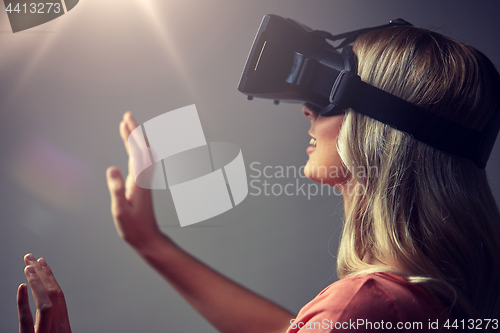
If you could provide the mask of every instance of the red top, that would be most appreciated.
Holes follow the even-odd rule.
[[[321,333],[342,331],[351,332],[380,332],[392,330],[396,332],[439,332],[438,326],[442,327],[444,323],[443,319],[438,321],[438,313],[435,302],[421,286],[407,282],[402,276],[386,273],[374,273],[355,277],[342,279],[325,288],[322,292],[300,310],[295,320],[291,324],[287,333],[306,333],[321,332]],[[444,332],[450,332],[444,328]]]

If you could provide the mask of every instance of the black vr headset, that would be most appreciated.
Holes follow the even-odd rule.
[[[345,33],[334,36],[324,31],[313,30],[295,21],[274,15],[265,15],[251,49],[238,87],[239,91],[247,95],[250,101],[254,97],[273,99],[277,105],[280,100],[302,102],[307,102],[315,106],[321,116],[331,116],[342,113],[345,109],[349,108],[409,134],[418,140],[442,151],[474,161],[481,168],[485,167],[496,139],[500,126],[500,107],[487,125],[482,131],[476,131],[458,124],[388,93],[362,81],[357,74],[357,60],[351,45],[359,35],[374,30],[407,25],[412,25],[402,19],[393,20],[389,24]],[[326,40],[335,41],[344,39],[336,48]],[[336,50],[342,48],[342,53]]]

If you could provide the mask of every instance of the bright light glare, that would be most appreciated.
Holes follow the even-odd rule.
[[[142,4],[141,8],[142,7],[149,17],[151,22],[154,27],[155,32],[162,44],[161,44],[170,59],[172,59],[184,82],[183,82],[193,94],[194,88],[190,83],[189,76],[187,72],[186,67],[183,63],[181,55],[177,52],[175,48],[174,39],[169,29],[163,22],[162,18],[160,17],[158,9],[153,6],[153,1],[149,0],[137,0]],[[177,0],[171,0],[170,3]]]

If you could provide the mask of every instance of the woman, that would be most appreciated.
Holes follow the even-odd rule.
[[[344,197],[345,221],[338,256],[338,275],[341,280],[329,286],[296,315],[234,283],[186,253],[159,231],[153,211],[151,192],[136,185],[130,172],[125,182],[117,167],[108,168],[107,179],[111,197],[111,208],[118,234],[194,307],[221,332],[327,332],[337,330],[370,330],[392,329],[412,331],[443,331],[472,328],[486,329],[493,330],[498,327],[500,296],[500,262],[496,256],[500,251],[500,216],[487,182],[485,172],[470,161],[444,153],[415,140],[411,136],[349,109],[342,115],[323,117],[311,105],[304,105],[303,112],[311,123],[311,146],[305,172],[310,179],[341,188]],[[465,126],[480,130],[486,125],[500,104],[498,100],[499,76],[489,60],[472,48],[427,30],[404,26],[370,32],[356,39],[354,51],[358,59],[358,74],[366,82]],[[26,273],[40,311],[39,327],[57,324],[60,332],[69,332],[69,326],[62,294],[45,261],[26,256]],[[27,304],[26,286],[19,288],[18,301],[22,329],[33,328]],[[120,133],[126,147],[128,135],[137,125],[128,112],[120,125]],[[349,172],[328,172],[333,168],[346,168]]]
[[[415,140],[409,135],[348,109],[342,120],[318,117],[317,112],[305,109],[305,113],[312,121],[311,134],[316,135],[317,146],[307,165],[328,166],[343,164],[353,171],[349,179],[329,179],[325,174],[313,179],[335,185],[361,186],[365,191],[344,196],[346,219],[338,256],[338,274],[341,279],[365,275],[371,272],[394,272],[425,289],[441,310],[440,318],[467,318],[490,319],[499,317],[500,291],[500,262],[496,255],[500,251],[499,230],[500,216],[487,182],[485,172],[470,161],[444,153]],[[434,111],[460,124],[481,131],[499,107],[499,75],[489,61],[481,54],[472,48],[435,33],[413,27],[399,27],[365,34],[356,40],[354,47],[359,62],[358,73],[362,80],[424,108]],[[353,172],[360,169],[369,170],[374,167],[379,172]],[[336,145],[339,154],[332,153]]]

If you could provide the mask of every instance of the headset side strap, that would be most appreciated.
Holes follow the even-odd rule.
[[[439,150],[461,157],[475,161],[479,167],[484,168],[484,162],[479,159],[479,148],[481,144],[483,133],[463,126],[404,100],[364,82],[356,75],[348,71],[342,71],[337,78],[330,95],[331,106],[323,109],[322,116],[338,114],[339,109],[351,108],[360,113],[411,135],[417,140],[429,145]]]

